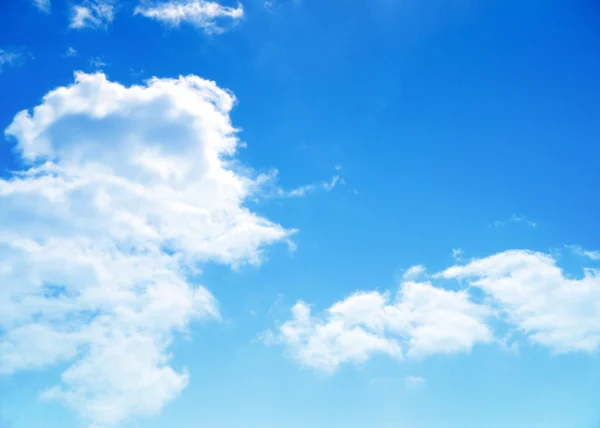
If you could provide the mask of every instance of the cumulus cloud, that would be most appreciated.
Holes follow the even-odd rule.
[[[580,277],[565,274],[558,266],[554,257],[544,253],[521,250],[510,250],[487,257],[452,266],[430,278],[443,284],[410,281],[426,270],[421,264],[408,269],[396,297],[391,302],[388,295],[377,292],[358,292],[334,304],[321,316],[313,316],[307,303],[299,302],[292,308],[292,317],[267,336],[270,341],[284,345],[292,357],[304,365],[332,373],[343,363],[363,363],[375,354],[384,354],[396,359],[427,356],[439,353],[467,352],[477,343],[494,343],[503,348],[514,350],[518,349],[517,342],[507,343],[507,339],[515,340],[514,335],[519,334],[532,343],[542,345],[556,353],[575,352],[594,353],[600,351],[600,269],[596,267],[584,267]],[[462,288],[458,291],[449,290],[447,280],[458,280]],[[595,253],[575,247],[590,260],[597,263]],[[511,332],[508,336],[500,332],[507,330]]]
[[[512,250],[481,259],[476,259],[465,265],[453,266],[442,272],[442,277],[465,280],[472,287],[479,288],[492,299],[492,303],[506,315],[508,324],[513,325],[531,341],[548,347],[555,352],[571,352],[576,351],[597,352],[600,348],[600,270],[596,268],[585,268],[581,278],[565,275],[553,256],[544,253],[518,250]]]
[[[308,305],[299,301],[292,309],[292,319],[281,324],[275,332],[270,334],[270,340],[285,345],[291,356],[305,366],[332,373],[343,363],[361,364],[375,354],[383,354],[399,360],[406,358],[420,358],[439,353],[469,352],[475,344],[492,342],[492,333],[485,321],[491,314],[487,307],[471,302],[466,291],[454,291],[437,288],[428,282],[403,282],[393,301],[389,295],[376,292],[358,292],[334,304],[321,316],[313,316]]]
[[[192,75],[169,80],[153,78],[144,85],[127,87],[108,80],[104,74],[76,74],[74,84],[49,91],[35,109],[18,113],[5,132],[28,167],[0,183],[0,373],[43,368],[59,362],[68,364],[58,385],[50,385],[43,397],[61,400],[79,411],[84,418],[99,426],[118,424],[130,415],[155,413],[186,386],[189,373],[171,368],[168,348],[176,333],[187,330],[192,321],[219,317],[217,302],[208,290],[190,278],[204,262],[217,262],[232,266],[261,263],[265,245],[288,240],[293,232],[247,209],[245,201],[259,193],[265,179],[237,163],[235,156],[240,144],[228,114],[236,102],[234,96],[211,82]]]
[[[216,2],[205,0],[173,0],[165,2],[140,4],[136,9],[134,13],[159,21],[172,26],[178,26],[182,23],[186,23],[202,29],[208,34],[216,34],[224,32],[227,27],[222,23],[229,24],[236,23],[243,17],[244,13],[242,5],[238,3],[237,7],[230,7],[224,6]]]
[[[71,18],[69,27],[75,29],[90,28],[94,29],[101,28],[105,28],[114,20],[114,7],[112,3],[106,0],[88,0],[80,4],[72,6],[71,11]]]

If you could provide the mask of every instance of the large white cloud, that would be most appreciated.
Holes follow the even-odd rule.
[[[157,3],[142,2],[136,9],[134,13],[152,19],[159,21],[172,26],[178,26],[182,23],[186,23],[202,29],[208,34],[223,33],[226,28],[222,23],[232,24],[237,22],[243,17],[244,13],[243,6],[239,4],[235,7],[224,6],[216,2],[205,0],[170,0]]]
[[[280,325],[266,336],[269,340],[285,345],[291,356],[305,365],[332,373],[343,363],[362,363],[375,354],[385,354],[398,359],[404,357],[422,357],[439,353],[467,352],[477,343],[505,343],[499,332],[507,328],[511,331],[516,331],[531,342],[545,346],[553,352],[598,352],[600,348],[600,269],[585,267],[580,277],[566,274],[558,267],[554,255],[521,250],[511,250],[451,267],[429,278],[443,283],[436,286],[429,282],[415,282],[406,280],[425,273],[425,268],[419,265],[408,270],[394,301],[390,301],[388,295],[377,292],[358,292],[332,305],[323,316],[313,316],[307,303],[299,302],[292,308],[292,318]],[[598,263],[597,252],[574,247],[576,253],[587,258],[586,263]],[[460,291],[448,290],[446,280],[460,280]]]
[[[176,396],[187,385],[188,373],[170,368],[168,348],[175,332],[185,330],[193,320],[220,316],[216,303],[209,291],[189,279],[201,263],[213,261],[234,266],[244,263],[260,263],[264,246],[289,239],[291,231],[254,213],[243,205],[247,198],[256,196],[268,178],[257,176],[234,160],[240,143],[228,116],[236,98],[213,83],[195,76],[150,80],[146,85],[129,87],[107,80],[106,75],[77,73],[74,84],[50,91],[33,111],[20,111],[5,132],[28,167],[0,183],[0,372],[9,373],[26,369],[42,368],[61,361],[70,363],[58,385],[51,386],[43,396],[65,401],[96,425],[113,425],[133,414],[157,412],[166,401]]]

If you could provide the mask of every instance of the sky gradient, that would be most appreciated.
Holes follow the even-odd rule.
[[[0,314],[0,427],[363,428],[597,428],[600,424],[600,172],[600,8],[594,1],[358,0],[354,1],[276,0],[213,1],[198,0],[6,0],[0,8]]]

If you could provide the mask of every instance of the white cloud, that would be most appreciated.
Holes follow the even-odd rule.
[[[402,278],[405,280],[412,280],[420,277],[425,274],[426,270],[424,266],[422,265],[414,265],[408,269],[403,273]]]
[[[243,17],[244,13],[242,5],[238,3],[237,7],[231,7],[223,6],[219,3],[205,0],[172,0],[159,3],[149,4],[142,4],[137,7],[134,13],[174,26],[178,26],[182,23],[186,23],[202,29],[208,34],[216,34],[224,32],[227,28],[220,23],[228,20],[229,24],[235,23]]]
[[[49,13],[51,10],[51,1],[49,0],[32,0],[33,5],[39,10],[44,13]]]
[[[68,364],[59,384],[48,388],[43,397],[64,401],[97,426],[117,424],[131,415],[155,413],[187,385],[188,373],[171,368],[168,347],[177,331],[185,331],[193,320],[219,318],[218,304],[207,289],[188,279],[200,262],[218,262],[233,266],[245,263],[261,263],[264,246],[289,239],[292,232],[254,213],[244,206],[245,201],[259,193],[264,180],[234,160],[240,143],[228,116],[236,98],[212,82],[193,76],[170,79],[152,79],[144,86],[126,86],[108,80],[102,73],[91,74],[77,73],[75,84],[50,91],[32,112],[21,111],[4,133],[17,142],[17,151],[29,168],[0,183],[0,373],[45,367],[60,362]]]
[[[462,249],[460,248],[456,248],[452,249],[452,258],[456,261],[460,261],[464,253]]]
[[[411,389],[412,390],[422,388],[424,385],[425,387],[426,379],[418,376],[406,376],[404,379],[404,383],[407,389]]]
[[[334,175],[330,181],[324,181],[317,184],[312,184],[300,186],[289,191],[285,191],[282,189],[278,189],[277,196],[302,197],[317,190],[322,190],[326,192],[330,192],[332,190],[339,184],[345,184],[345,180],[338,175]]]
[[[584,257],[586,257],[594,261],[600,261],[600,251],[587,250],[578,245],[568,245],[567,248],[571,249],[574,253]]]
[[[343,363],[361,364],[375,354],[384,354],[399,360],[405,358],[420,358],[439,353],[469,352],[475,344],[492,342],[493,338],[491,331],[484,321],[491,313],[486,307],[471,302],[466,291],[452,291],[434,287],[431,283],[403,282],[393,302],[388,295],[375,292],[358,292],[331,306],[322,317],[311,315],[311,310],[304,302],[298,302],[292,309],[292,319],[281,324],[276,331],[271,333],[270,340],[285,345],[292,357],[304,365],[330,373],[334,372]]]
[[[67,49],[66,56],[68,57],[72,57],[77,56],[78,53],[77,50],[72,47],[70,47]]]
[[[460,291],[453,291],[425,282],[407,282],[426,271],[420,264],[407,271],[396,297],[392,302],[388,295],[375,292],[358,292],[330,307],[323,316],[313,316],[308,305],[299,301],[292,311],[292,319],[283,323],[267,337],[273,342],[285,345],[291,356],[305,365],[332,373],[343,363],[363,363],[375,354],[385,354],[399,360],[403,357],[422,357],[439,353],[467,352],[477,343],[493,343],[512,353],[520,352],[516,334],[522,335],[532,343],[542,345],[557,353],[574,352],[600,352],[600,268],[585,267],[580,277],[565,274],[557,265],[554,257],[543,253],[521,250],[511,250],[450,267],[432,276],[433,281],[458,280],[465,288]],[[595,263],[599,261],[595,253],[580,249],[580,253]]]
[[[576,351],[597,352],[600,348],[600,269],[584,269],[583,277],[579,278],[567,277],[556,264],[556,260],[552,256],[543,253],[519,250],[511,250],[485,258],[474,260],[467,264],[450,267],[442,273],[442,277],[466,280],[470,286],[479,288],[490,297],[500,310],[506,314],[508,323],[514,325],[533,342],[546,346],[557,352],[569,352]]]
[[[114,7],[112,3],[106,0],[87,0],[80,4],[72,6],[71,11],[71,18],[69,27],[75,29],[90,28],[94,29],[101,28],[105,28],[114,20]]]

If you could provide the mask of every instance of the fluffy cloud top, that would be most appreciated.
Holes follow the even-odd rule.
[[[105,28],[114,20],[114,7],[111,2],[104,0],[88,0],[80,4],[72,6],[71,13],[70,28],[76,29],[87,28]]]
[[[135,13],[164,23],[173,26],[178,26],[182,23],[187,23],[202,29],[208,34],[222,33],[226,28],[220,24],[225,20],[230,24],[239,21],[243,16],[244,12],[241,3],[236,7],[228,7],[220,5],[219,3],[205,0],[173,0],[154,4],[146,4],[138,6],[135,10]]]
[[[395,299],[391,302],[387,295],[376,292],[358,292],[331,306],[322,317],[312,315],[309,306],[299,301],[292,309],[292,319],[281,324],[275,333],[271,332],[269,338],[285,345],[292,357],[305,365],[332,373],[343,363],[362,363],[375,354],[386,354],[394,358],[411,357],[422,357],[439,353],[467,352],[477,343],[503,342],[493,331],[502,324],[519,332],[531,342],[546,346],[554,352],[599,352],[600,345],[600,270],[596,268],[585,268],[580,278],[565,275],[552,256],[543,253],[518,250],[511,250],[451,267],[432,277],[440,281],[452,279],[460,280],[465,287],[459,291],[454,291],[426,282],[407,281],[426,269],[419,265],[408,270]],[[595,253],[581,250],[581,254],[593,260]],[[476,288],[483,292],[483,299],[475,293]]]
[[[17,149],[28,168],[0,182],[0,373],[45,367],[58,362],[69,363],[58,385],[50,387],[43,396],[67,402],[95,425],[115,425],[130,415],[154,413],[184,388],[189,376],[170,367],[168,347],[176,332],[185,330],[193,320],[219,317],[216,301],[207,289],[189,279],[199,263],[214,261],[234,266],[243,263],[260,263],[264,246],[287,239],[292,232],[254,213],[244,206],[245,199],[256,194],[264,180],[236,163],[235,155],[240,143],[228,115],[235,102],[234,95],[197,76],[150,80],[146,85],[127,87],[108,80],[104,74],[76,74],[74,85],[52,89],[35,109],[18,113],[4,134],[17,143]]]
[[[422,357],[437,353],[469,352],[475,343],[486,343],[493,340],[492,333],[484,321],[490,314],[487,308],[470,302],[466,292],[444,290],[427,283],[407,282],[402,285],[393,301],[386,295],[376,292],[359,292],[331,306],[322,317],[314,317],[306,303],[298,302],[292,309],[292,319],[282,324],[272,339],[287,346],[292,356],[304,365],[332,373],[343,363],[362,363],[375,354],[386,354],[396,359]]]
[[[453,266],[442,273],[443,277],[467,280],[470,286],[479,288],[492,299],[492,303],[506,315],[507,321],[528,337],[532,342],[547,346],[556,352],[569,352],[576,351],[597,352],[600,348],[600,269],[584,269],[583,277],[579,278],[565,276],[564,272],[556,265],[556,261],[552,256],[538,252],[520,251],[507,251],[487,258],[475,260],[463,266]]]

